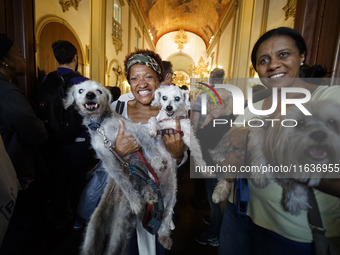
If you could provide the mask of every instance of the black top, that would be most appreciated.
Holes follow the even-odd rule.
[[[0,72],[0,133],[3,139],[6,150],[11,159],[17,174],[19,180],[25,178],[33,178],[34,174],[34,154],[39,145],[40,145],[47,140],[47,132],[42,121],[37,117],[27,99],[19,88],[9,82],[4,75]]]

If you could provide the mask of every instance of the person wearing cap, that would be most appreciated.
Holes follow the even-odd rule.
[[[36,160],[39,147],[47,140],[47,132],[42,121],[36,116],[30,104],[23,93],[14,83],[16,77],[25,74],[26,66],[25,60],[20,50],[16,44],[4,34],[0,34],[0,134],[2,138],[5,149],[13,165],[20,185],[18,195],[15,188],[12,191],[13,200],[6,204],[0,203],[1,213],[2,215],[6,214],[7,221],[11,218],[10,223],[0,249],[0,254],[24,254],[24,244],[30,234],[29,231],[33,227],[34,223],[33,218],[29,215],[34,215],[36,209],[33,205],[36,199],[32,182],[34,180],[38,162]],[[0,158],[2,163],[6,159]],[[4,195],[1,192],[0,196]]]

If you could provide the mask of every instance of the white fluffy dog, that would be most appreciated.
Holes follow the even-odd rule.
[[[148,123],[150,136],[157,137],[158,143],[160,148],[164,147],[163,141],[161,141],[161,136],[157,136],[157,132],[162,135],[162,132],[170,130],[170,134],[176,132],[176,122],[175,118],[180,117],[181,128],[180,132],[183,132],[183,141],[189,148],[193,149],[193,153],[200,164],[205,164],[202,158],[202,154],[197,139],[193,135],[193,131],[189,120],[186,113],[190,108],[188,91],[182,90],[176,86],[168,86],[159,88],[155,91],[155,95],[151,105],[154,106],[163,106],[157,116],[150,118]],[[165,237],[170,235],[170,231],[173,227],[172,217],[174,208],[176,201],[177,186],[176,167],[176,160],[173,160],[171,167],[159,175],[160,181],[160,188],[164,196],[165,211],[162,224],[159,231]],[[171,248],[172,242],[170,238],[163,238],[159,237],[160,241],[167,248]],[[191,142],[191,148],[190,145],[190,138]]]
[[[262,127],[252,127],[249,131],[248,153],[249,163],[250,166],[280,166],[281,170],[283,167],[290,172],[280,171],[274,173],[269,171],[265,172],[252,172],[249,177],[251,178],[254,185],[261,188],[266,187],[269,179],[274,179],[283,189],[283,207],[288,211],[294,215],[300,214],[301,210],[306,210],[309,208],[308,197],[308,187],[314,187],[319,184],[321,178],[325,178],[336,177],[335,166],[340,163],[340,105],[331,101],[321,101],[305,104],[306,109],[313,115],[307,117],[295,106],[291,107],[286,116],[282,116],[272,127],[272,122],[268,122]],[[215,189],[214,195],[216,199],[224,195]],[[223,185],[223,180],[219,185]]]
[[[156,117],[150,118],[149,122],[150,128],[150,132],[151,136],[155,136],[157,132],[161,134],[166,130],[172,129],[176,131],[176,118],[180,118],[181,131],[183,132],[183,142],[187,145],[190,150],[193,157],[196,165],[205,166],[206,164],[203,158],[201,148],[198,140],[195,135],[189,118],[187,118],[187,111],[190,110],[189,94],[187,90],[182,90],[176,86],[171,85],[159,88],[155,91],[155,96],[152,102],[152,106],[161,106],[161,109],[159,113]]]
[[[85,81],[85,82],[72,86],[68,92],[64,104],[66,108],[74,104],[83,118],[83,124],[89,128],[89,132],[91,136],[91,143],[97,154],[109,174],[108,183],[101,200],[87,227],[85,239],[82,250],[83,254],[125,254],[131,231],[134,227],[136,214],[140,216],[146,200],[149,204],[156,202],[158,198],[151,188],[137,177],[133,175],[129,176],[128,170],[123,168],[122,164],[112,152],[110,147],[115,145],[116,138],[118,131],[120,119],[124,122],[126,135],[132,135],[137,143],[150,155],[152,155],[150,164],[159,174],[167,168],[167,162],[162,155],[157,146],[158,142],[156,138],[150,138],[148,128],[140,124],[125,119],[114,112],[111,108],[111,96],[110,92],[99,84],[93,81]],[[134,152],[123,159],[131,165],[135,165],[147,172],[147,168],[140,162],[139,158]],[[140,194],[144,195],[144,200]],[[108,235],[109,240],[106,239]]]

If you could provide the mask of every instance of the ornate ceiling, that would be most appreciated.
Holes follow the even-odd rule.
[[[136,0],[139,6],[143,15],[156,43],[161,36],[169,32],[181,29],[192,32],[200,36],[204,40],[207,46],[210,39],[216,32],[230,4],[231,0]]]

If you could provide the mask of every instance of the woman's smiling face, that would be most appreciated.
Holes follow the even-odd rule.
[[[256,54],[256,68],[260,78],[263,83],[269,88],[274,87],[292,87],[297,86],[295,82],[298,80],[300,67],[303,62],[305,58],[305,54],[300,54],[295,42],[291,37],[283,35],[275,36],[270,38],[265,41],[260,45]]]
[[[152,69],[145,65],[141,65],[137,64],[131,67],[129,71],[129,83],[131,87],[131,91],[138,102],[142,103],[142,104],[146,105],[151,103],[153,99],[155,90],[160,87],[159,86],[159,80],[157,75]]]

